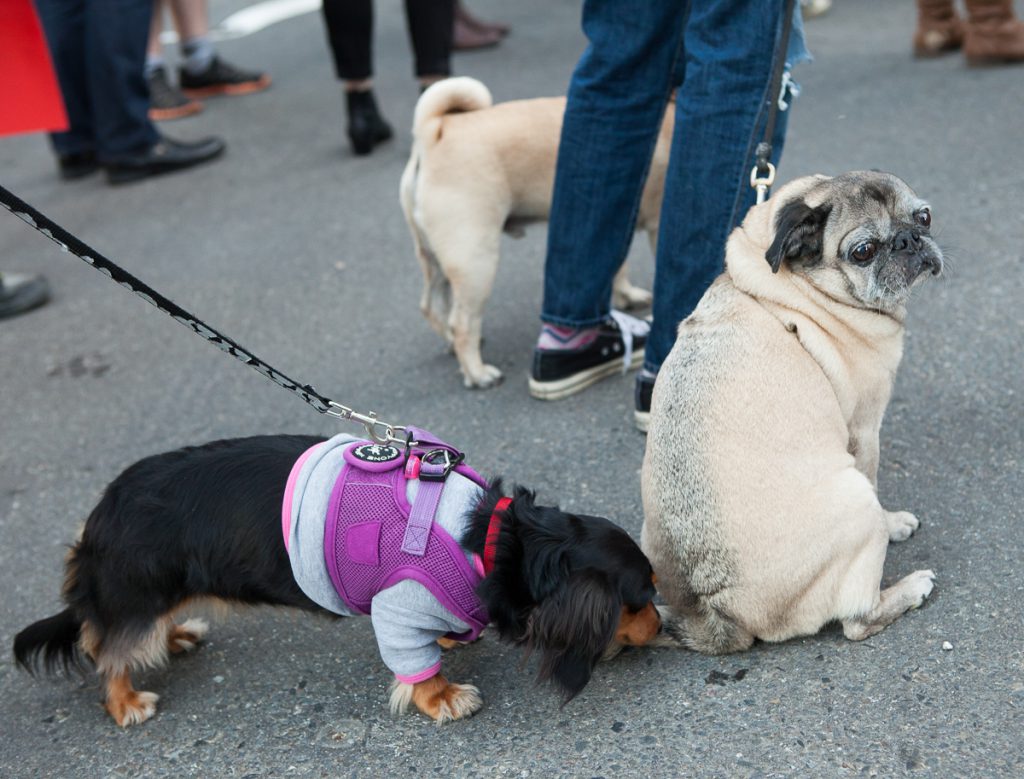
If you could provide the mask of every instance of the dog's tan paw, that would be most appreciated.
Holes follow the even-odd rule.
[[[912,573],[902,579],[901,584],[906,583],[907,589],[907,596],[911,602],[908,608],[912,609],[920,607],[929,596],[933,590],[934,586],[935,573],[930,570],[920,570]]]
[[[904,511],[897,512],[886,512],[886,523],[889,536],[891,542],[900,542],[906,540],[918,529],[920,522],[912,513]]]
[[[409,703],[413,703],[420,711],[433,719],[438,725],[470,716],[482,707],[482,700],[478,689],[474,686],[449,683],[443,675],[439,674],[422,682],[411,684],[396,682],[392,688],[390,706],[393,713],[405,712]]]
[[[642,288],[633,285],[628,282],[613,289],[612,304],[612,308],[623,310],[629,310],[649,307],[653,301],[653,296],[651,292]]]
[[[168,637],[168,649],[171,654],[179,654],[193,650],[206,634],[210,628],[205,620],[198,618],[192,618],[181,624],[173,626]]]
[[[504,377],[500,369],[492,365],[484,364],[482,369],[471,374],[464,374],[464,384],[467,388],[474,389],[486,389],[496,386],[502,382]]]
[[[472,685],[449,684],[439,699],[436,713],[430,714],[438,725],[470,716],[482,708],[482,699],[478,688]]]
[[[156,704],[159,699],[157,694],[150,692],[132,690],[127,694],[109,699],[106,705],[107,710],[121,728],[142,723],[154,716],[156,712]]]

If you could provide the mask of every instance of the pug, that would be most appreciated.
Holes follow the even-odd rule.
[[[932,209],[899,178],[882,172],[853,172],[835,177],[815,176],[797,179],[754,208],[727,241],[725,269],[679,329],[678,339],[656,379],[642,478],[644,520],[641,545],[653,564],[660,592],[668,603],[665,634],[686,647],[713,654],[745,650],[757,639],[774,642],[815,633],[828,622],[840,621],[846,638],[860,641],[883,629],[906,611],[920,606],[933,589],[934,572],[921,569],[880,590],[888,542],[906,540],[920,525],[912,512],[884,510],[876,494],[880,427],[902,352],[905,310],[912,289],[922,280],[941,273],[944,257],[930,234]]]
[[[565,102],[565,97],[540,98],[495,104],[485,84],[468,77],[444,79],[429,87],[418,100],[413,123],[413,149],[400,183],[400,200],[424,277],[420,308],[432,328],[452,345],[467,388],[488,388],[502,381],[500,369],[483,361],[480,348],[483,311],[491,292],[499,261],[502,232],[519,238],[527,225],[548,220]],[[654,251],[673,127],[674,103],[664,116],[636,216],[637,229],[646,231]],[[650,305],[651,293],[630,283],[624,265],[614,279],[612,306],[623,310]]]

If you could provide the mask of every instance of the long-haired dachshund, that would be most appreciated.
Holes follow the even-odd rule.
[[[539,678],[553,681],[567,702],[587,684],[598,661],[621,645],[648,644],[660,630],[651,564],[627,533],[608,520],[536,505],[533,493],[519,486],[504,498],[501,480],[483,482],[448,445],[404,451],[340,435],[328,440],[314,436],[276,435],[223,440],[149,457],[129,467],[108,486],[67,559],[63,596],[67,608],[24,629],[14,639],[16,662],[30,672],[94,665],[105,683],[106,709],[121,727],[153,717],[158,695],[133,689],[130,671],[163,664],[169,655],[193,649],[208,629],[201,619],[175,620],[179,611],[197,600],[212,599],[235,604],[269,604],[343,615],[370,614],[382,657],[396,677],[390,700],[392,711],[404,711],[410,702],[439,723],[472,715],[482,704],[476,687],[448,682],[440,672],[440,649],[476,637],[486,624],[493,624],[501,637],[539,655]]]

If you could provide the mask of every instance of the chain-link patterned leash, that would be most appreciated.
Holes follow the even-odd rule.
[[[310,384],[301,384],[264,362],[232,339],[221,333],[129,273],[4,188],[0,185],[0,204],[44,235],[59,245],[63,251],[69,252],[165,313],[226,353],[254,369],[279,386],[296,395],[318,412],[335,418],[357,422],[364,426],[369,437],[377,443],[410,445],[409,430],[404,426],[390,424],[378,419],[375,413],[362,414],[319,393]]]

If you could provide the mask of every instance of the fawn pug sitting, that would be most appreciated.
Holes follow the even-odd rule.
[[[725,270],[679,329],[678,339],[656,379],[642,480],[644,511],[642,546],[657,571],[659,590],[670,605],[664,633],[701,652],[721,653],[747,649],[756,638],[773,642],[815,633],[827,622],[839,620],[848,639],[861,640],[877,632],[920,603],[932,592],[934,573],[917,570],[884,590],[879,589],[888,542],[906,540],[920,524],[911,512],[884,510],[876,493],[880,427],[902,352],[905,306],[916,283],[941,272],[944,257],[930,234],[930,207],[896,176],[876,172],[855,172],[833,177],[803,177],[781,188],[765,204],[754,207],[727,242]]]

